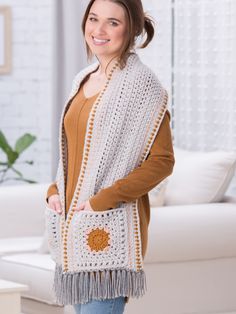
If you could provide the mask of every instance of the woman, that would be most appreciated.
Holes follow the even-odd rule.
[[[47,195],[47,225],[51,254],[56,263],[54,286],[58,302],[62,304],[73,304],[77,313],[117,313],[123,313],[126,299],[130,297],[139,297],[145,293],[145,274],[142,267],[147,245],[147,232],[150,215],[148,192],[173,172],[174,158],[169,122],[170,115],[167,109],[167,94],[152,71],[142,63],[134,51],[137,38],[146,32],[146,39],[141,48],[146,47],[153,38],[154,32],[152,20],[144,14],[141,0],[90,0],[84,16],[82,27],[89,56],[95,55],[98,61],[81,71],[74,80],[71,94],[62,114],[60,130],[60,157],[56,181],[49,187]]]

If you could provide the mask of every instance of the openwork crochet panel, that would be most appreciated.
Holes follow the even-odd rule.
[[[46,225],[46,230],[49,248],[50,248],[51,256],[54,261],[58,263],[60,262],[61,250],[61,243],[60,234],[61,236],[60,229],[60,217],[55,211],[48,207],[46,207],[46,217],[45,217],[47,222]]]
[[[123,208],[102,212],[93,213],[88,211],[77,213],[75,215],[73,226],[73,232],[74,236],[73,247],[76,258],[74,267],[84,271],[85,270],[94,271],[98,270],[123,268],[125,267],[134,268],[135,262],[133,256],[129,255],[133,248],[127,248],[130,242],[129,237],[132,239],[132,235],[129,234],[128,225],[129,227],[128,218],[129,212]]]
[[[57,223],[56,231],[61,235],[57,237],[51,237],[51,248],[57,264],[55,280],[55,288],[59,302],[63,304],[83,303],[93,298],[112,297],[121,295],[134,296],[138,297],[144,293],[145,282],[141,252],[140,226],[137,202],[121,203],[115,209],[102,212],[76,212],[75,208],[102,189],[110,186],[118,180],[126,176],[146,159],[159,128],[165,112],[167,103],[167,95],[154,73],[142,63],[136,53],[128,57],[126,68],[114,71],[109,77],[104,89],[99,95],[92,107],[87,124],[81,169],[73,198],[65,220],[65,183],[67,164],[67,155],[66,138],[63,123],[64,116],[70,105],[70,101],[79,89],[81,81],[90,73],[97,68],[98,64],[92,65],[78,74],[74,81],[71,94],[62,114],[60,130],[60,157],[57,175],[57,184],[63,209],[63,215],[56,218],[48,213],[49,229]],[[85,280],[85,285],[72,295],[68,295],[68,290],[73,290],[80,280]],[[92,279],[95,272],[97,280]],[[121,271],[124,284],[121,283]],[[113,288],[109,288],[111,284]]]

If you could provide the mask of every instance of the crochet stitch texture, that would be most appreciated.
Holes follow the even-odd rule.
[[[126,176],[146,159],[159,128],[167,107],[167,93],[153,72],[141,62],[137,54],[132,53],[129,57],[125,69],[113,69],[103,90],[99,95],[92,107],[87,124],[81,169],[73,198],[67,216],[65,212],[65,194],[67,163],[66,137],[63,122],[65,114],[68,109],[72,99],[77,92],[83,79],[98,67],[98,62],[86,68],[77,75],[74,81],[69,99],[62,113],[59,138],[60,156],[56,180],[64,214],[60,215],[46,207],[46,226],[48,234],[51,255],[56,263],[54,286],[56,296],[59,304],[68,304],[85,303],[93,299],[103,299],[121,296],[134,297],[140,297],[145,293],[146,285],[142,259],[139,220],[137,201],[126,203],[120,203],[117,208],[100,212],[90,211],[75,212],[75,208],[102,189],[110,186],[116,181]]]

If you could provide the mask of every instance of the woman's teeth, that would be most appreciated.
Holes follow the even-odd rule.
[[[110,40],[107,39],[107,40],[95,38],[96,37],[92,37],[94,42],[97,44],[104,44],[110,41]]]

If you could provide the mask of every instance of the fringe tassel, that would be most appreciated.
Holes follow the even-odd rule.
[[[135,272],[123,269],[87,272],[73,273],[70,272],[64,273],[61,266],[57,265],[55,270],[54,283],[53,287],[56,297],[57,303],[63,305],[71,305],[79,303],[82,304],[86,303],[94,299],[98,300],[114,298],[119,296],[139,298],[146,292],[146,279],[144,271]]]

